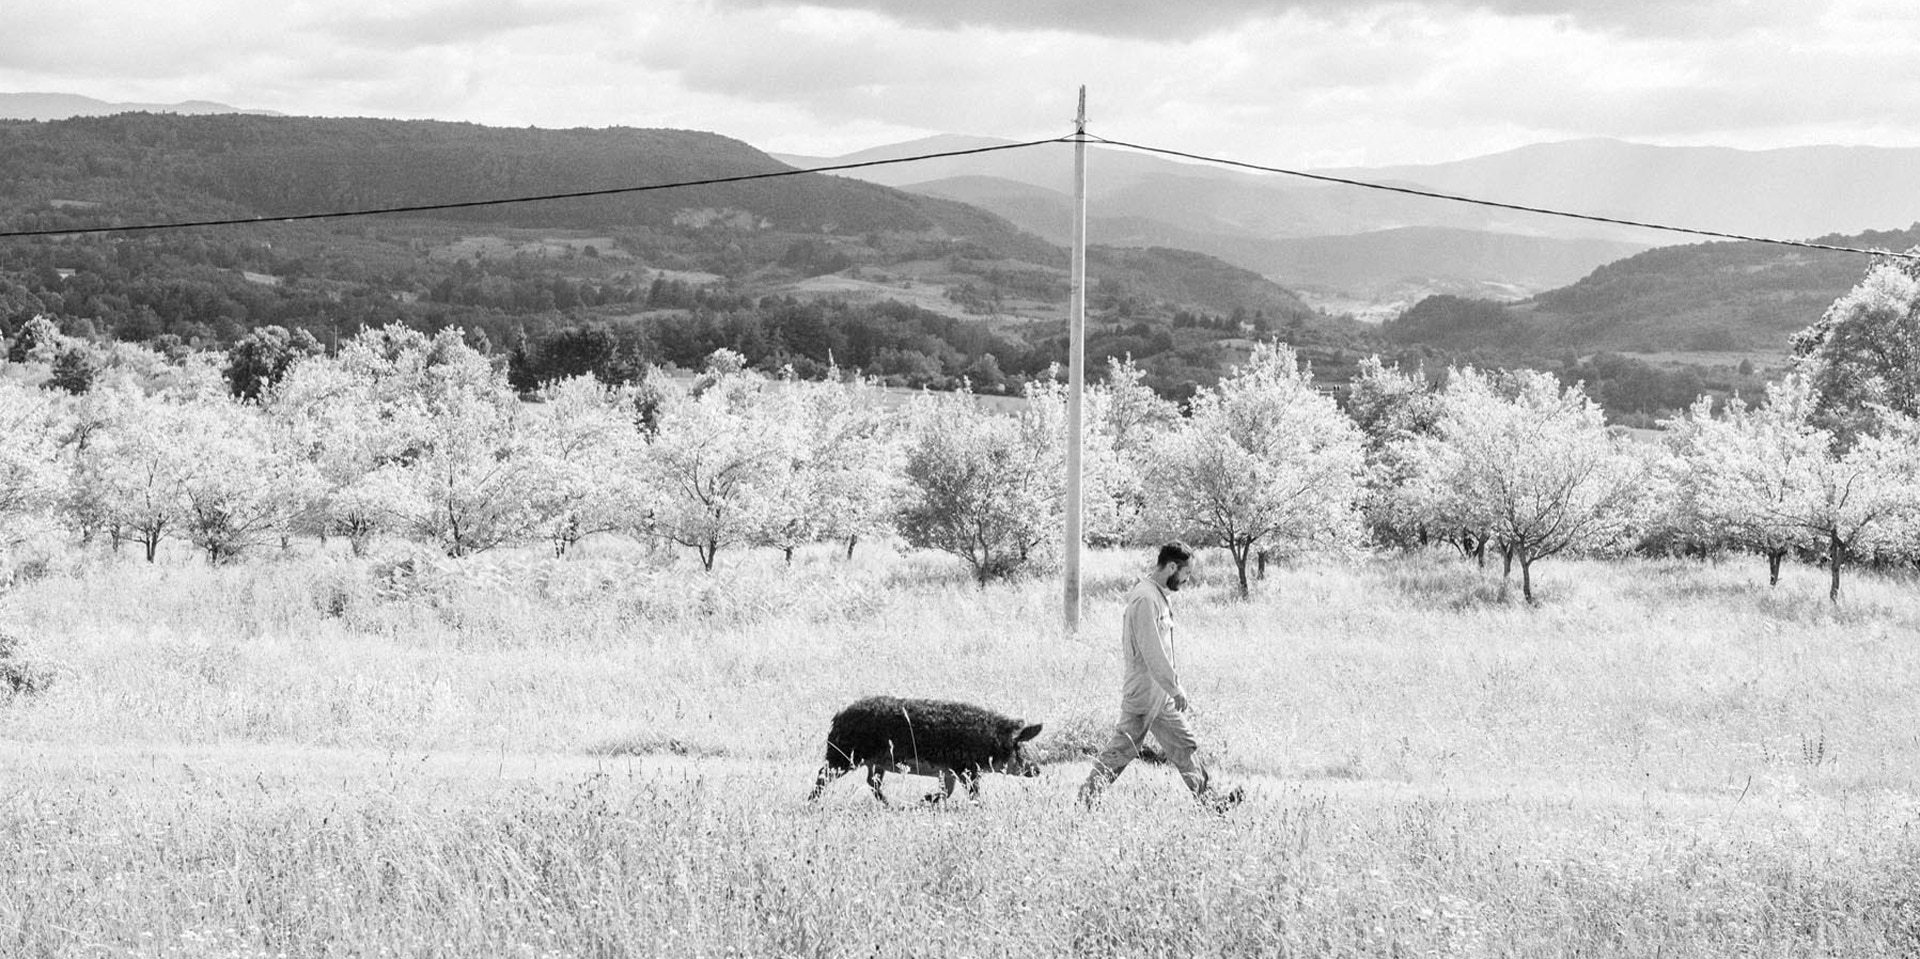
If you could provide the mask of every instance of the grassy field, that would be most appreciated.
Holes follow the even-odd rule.
[[[1059,635],[1057,584],[1038,580],[979,589],[943,560],[864,546],[851,564],[823,549],[784,569],[771,557],[736,555],[712,576],[605,542],[562,562],[523,556],[407,566],[309,552],[223,569],[74,554],[0,599],[0,627],[59,672],[53,689],[0,707],[0,956],[1122,956],[1269,955],[1896,956],[1920,954],[1920,583],[1861,575],[1840,607],[1825,602],[1823,573],[1799,568],[1769,590],[1762,563],[1542,563],[1539,609],[1508,600],[1492,576],[1443,554],[1277,569],[1242,603],[1222,562],[1180,600],[1178,648],[1218,776],[1249,785],[1250,800],[1223,820],[1196,809],[1167,768],[1132,769],[1092,814],[1072,798],[1117,700],[1117,602],[1138,563],[1117,552],[1089,559],[1087,628],[1079,639]],[[852,776],[805,804],[832,711],[873,692],[966,698],[1048,726],[1036,744],[1052,768],[1032,781],[989,777],[979,806],[880,808]],[[896,776],[889,794],[909,800],[932,781]]]

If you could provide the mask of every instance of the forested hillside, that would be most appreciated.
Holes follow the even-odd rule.
[[[1503,351],[1747,351],[1783,353],[1789,336],[1816,321],[1829,304],[1859,280],[1867,258],[1850,253],[1749,242],[1709,242],[1653,249],[1603,266],[1577,282],[1512,305],[1434,296],[1384,328],[1389,337],[1406,342],[1441,342],[1452,348]],[[1818,238],[1818,243],[1899,252],[1920,244],[1919,224],[1907,229]],[[1443,340],[1434,340],[1434,331],[1445,331]]]
[[[519,349],[525,381],[548,374],[541,344],[562,333],[593,344],[604,376],[652,362],[694,365],[712,348],[729,345],[763,368],[853,365],[904,385],[946,387],[969,375],[987,389],[1013,389],[1065,357],[1068,253],[991,214],[963,204],[840,177],[812,175],[386,216],[199,229],[12,239],[0,244],[0,334],[42,312],[82,338],[154,341],[169,349],[227,346],[264,324],[305,331],[329,345],[367,325],[464,326],[488,349]],[[350,119],[129,114],[51,122],[0,122],[0,230],[37,231],[386,208],[634,187],[783,171],[785,166],[738,140],[694,131],[498,129],[468,124]],[[1379,345],[1369,327],[1317,313],[1261,276],[1188,251],[1095,249],[1089,252],[1093,349],[1134,353],[1162,392],[1187,394],[1245,355],[1245,339],[1281,331],[1325,368],[1346,369]],[[561,367],[582,362],[571,344],[547,350]],[[789,338],[797,315],[826,332]]]

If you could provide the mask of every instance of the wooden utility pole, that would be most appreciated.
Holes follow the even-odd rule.
[[[1070,343],[1067,426],[1064,567],[1064,625],[1069,637],[1078,631],[1081,608],[1082,579],[1080,562],[1083,540],[1082,474],[1083,398],[1085,374],[1086,204],[1086,87],[1079,88],[1076,128],[1074,182],[1075,200],[1072,228],[1070,291]]]

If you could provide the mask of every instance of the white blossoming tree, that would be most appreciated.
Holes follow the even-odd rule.
[[[153,562],[165,537],[179,533],[187,518],[184,490],[189,478],[193,422],[186,412],[191,401],[177,401],[164,393],[150,395],[135,386],[94,392],[85,442],[74,450],[73,479],[69,488],[70,508],[84,525],[108,531],[116,544],[129,539],[143,545],[147,562]]]
[[[760,377],[716,366],[698,382],[698,392],[669,396],[660,413],[657,431],[645,449],[643,463],[650,525],[660,537],[695,550],[705,570],[712,570],[718,554],[724,549],[752,543],[769,525],[770,502],[779,492],[794,463],[805,458],[804,424],[778,413]]]
[[[26,538],[32,529],[45,526],[56,507],[62,483],[59,461],[59,440],[67,418],[52,395],[10,380],[0,380],[0,556]]]
[[[210,563],[230,562],[249,550],[286,535],[312,499],[317,473],[299,451],[277,440],[271,424],[254,406],[216,395],[177,407],[180,526],[191,541],[204,552]]]
[[[1241,596],[1250,594],[1246,562],[1257,548],[1343,548],[1359,541],[1361,528],[1358,510],[1364,461],[1361,434],[1332,399],[1316,391],[1290,346],[1265,343],[1255,349],[1248,363],[1196,398],[1188,425],[1159,437],[1145,461],[1146,526],[1158,534],[1185,537],[1196,545],[1215,545],[1227,549],[1235,562]]]
[[[790,377],[780,382],[768,400],[765,416],[798,424],[801,442],[790,447],[791,458],[771,474],[768,494],[760,498],[754,541],[782,551],[789,563],[798,545],[828,540],[846,542],[849,558],[858,539],[891,527],[893,506],[901,494],[896,416],[883,406],[878,389],[863,381],[842,384],[835,376],[824,382],[799,381]]]
[[[1566,553],[1592,551],[1620,545],[1640,524],[1636,491],[1646,472],[1647,460],[1624,448],[1606,429],[1601,411],[1577,386],[1563,389],[1551,374],[1523,371],[1510,374],[1510,397],[1486,376],[1470,368],[1451,371],[1434,439],[1427,440],[1419,480],[1445,520],[1453,525],[1484,528],[1503,547],[1509,569],[1516,560],[1521,568],[1523,597],[1533,603],[1531,568],[1534,562]]]

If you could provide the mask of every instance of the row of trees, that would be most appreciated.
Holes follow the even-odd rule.
[[[1060,545],[1066,398],[1057,377],[1034,381],[1017,412],[994,414],[968,391],[898,401],[858,378],[770,379],[745,371],[741,355],[719,349],[691,382],[651,372],[618,387],[584,376],[550,382],[524,403],[501,368],[452,329],[430,336],[397,325],[363,332],[329,357],[309,344],[261,343],[253,353],[164,357],[126,345],[83,393],[39,389],[64,351],[55,333],[25,350],[0,381],[0,532],[8,546],[39,529],[142,544],[150,560],[163,539],[186,538],[217,563],[298,534],[345,537],[359,553],[376,537],[405,537],[457,555],[544,540],[562,553],[582,536],[612,530],[683,544],[710,569],[721,552],[751,546],[783,550],[895,532],[911,545],[959,555],[981,581],[1051,562]],[[1869,322],[1885,336],[1907,336],[1920,312],[1920,280],[1903,267],[1880,265],[1803,338],[1802,365],[1756,405],[1698,403],[1654,441],[1609,428],[1585,392],[1544,373],[1450,369],[1438,381],[1371,360],[1353,381],[1343,411],[1285,344],[1267,344],[1181,410],[1151,391],[1130,361],[1116,361],[1088,395],[1085,529],[1096,544],[1184,537],[1228,551],[1242,591],[1271,555],[1446,542],[1484,563],[1491,548],[1531,601],[1535,563],[1566,554],[1748,550],[1767,557],[1773,577],[1794,551],[1825,558],[1836,600],[1848,563],[1920,561],[1920,435],[1901,368],[1865,366],[1858,323]]]

